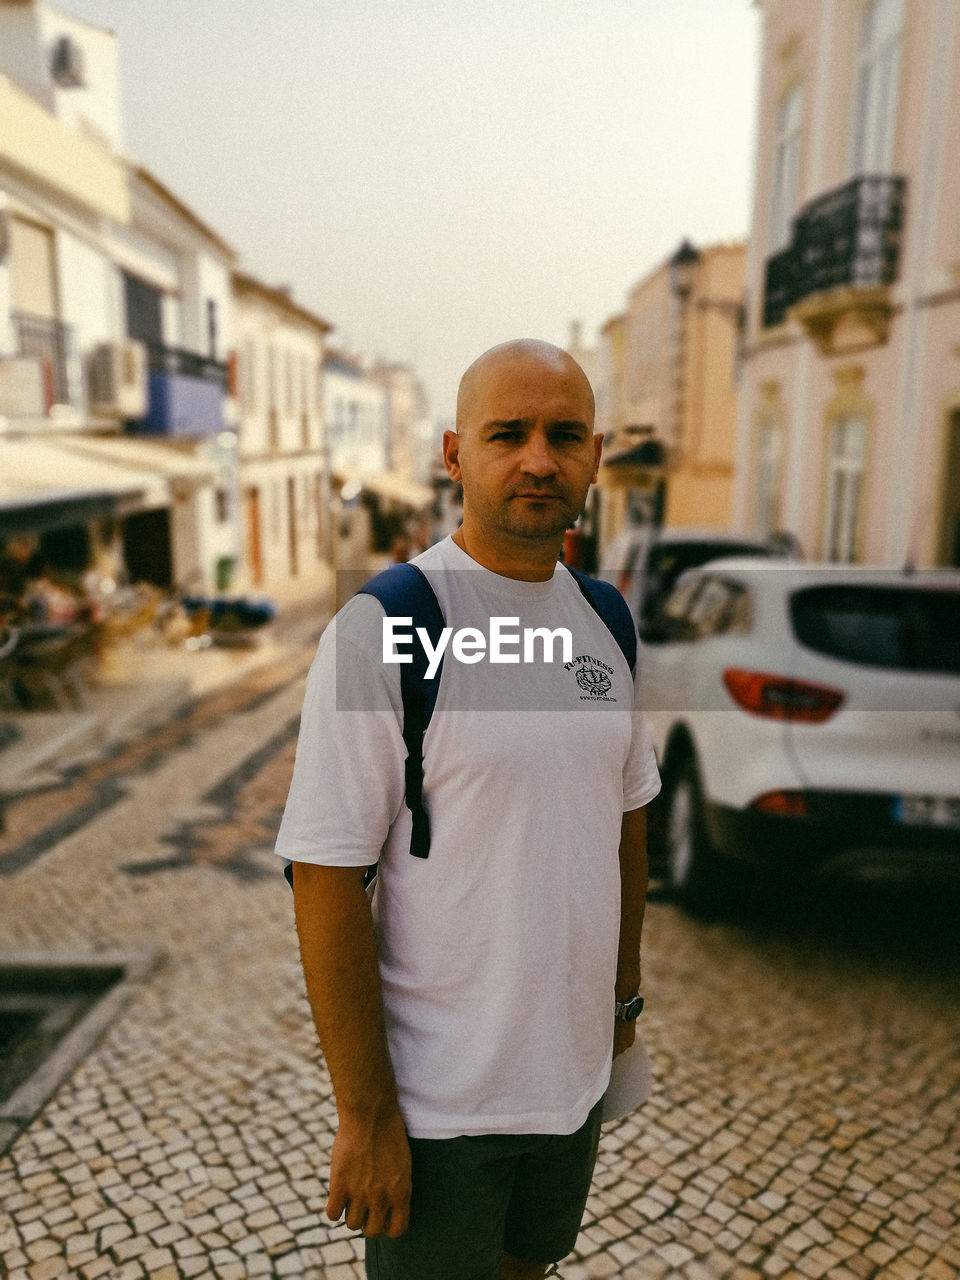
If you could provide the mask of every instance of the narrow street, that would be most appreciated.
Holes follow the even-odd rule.
[[[289,633],[283,657],[198,700],[184,717],[65,777],[61,786],[11,802],[0,851],[2,953],[161,952],[159,965],[54,1097],[0,1157],[0,1274],[13,1280],[209,1277],[361,1277],[362,1240],[324,1219],[326,1163],[333,1136],[334,1107],[310,1024],[298,963],[290,896],[270,849],[292,764],[302,684],[316,629],[305,625]],[[561,1270],[567,1280],[620,1276],[646,1278],[887,1277],[950,1280],[960,1272],[958,1140],[960,990],[956,927],[958,897],[876,887],[798,891],[788,904],[721,922],[694,921],[654,891],[647,918],[644,1032],[655,1064],[655,1093],[640,1112],[605,1131],[594,1189],[576,1254]]]

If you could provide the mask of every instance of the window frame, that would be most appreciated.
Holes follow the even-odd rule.
[[[900,69],[905,13],[904,0],[868,0],[860,14],[853,82],[853,97],[850,140],[850,176],[891,173],[893,169],[900,91]],[[879,22],[884,6],[896,14],[893,21],[881,27]]]
[[[804,120],[804,85],[802,81],[793,81],[781,96],[775,118],[774,127],[768,235],[768,251],[771,256],[789,247],[792,237],[792,226],[799,199]]]

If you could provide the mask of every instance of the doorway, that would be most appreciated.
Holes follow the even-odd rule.
[[[944,452],[944,467],[941,486],[940,523],[940,537],[936,563],[941,566],[960,568],[960,409],[955,409],[949,417]]]
[[[288,533],[289,567],[290,576],[295,578],[298,574],[298,529],[296,483],[295,477],[288,475],[286,484],[287,492]]]
[[[251,585],[257,587],[261,586],[263,582],[262,545],[260,498],[260,489],[254,486],[247,489],[245,494],[247,543],[247,562]]]
[[[131,582],[147,582],[163,590],[171,590],[174,584],[170,511],[166,507],[130,514],[124,522],[122,535],[124,559]]]

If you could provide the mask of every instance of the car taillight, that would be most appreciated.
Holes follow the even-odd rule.
[[[736,703],[746,711],[759,716],[792,722],[821,723],[829,719],[845,700],[843,691],[827,686],[766,673],[730,668],[723,672],[724,685]]]
[[[807,813],[807,806],[805,794],[801,791],[784,790],[763,793],[752,801],[750,807],[759,812],[776,816],[800,818],[805,817]]]

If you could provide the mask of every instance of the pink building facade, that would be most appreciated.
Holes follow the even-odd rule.
[[[806,556],[841,562],[922,566],[960,564],[960,147],[960,7],[955,0],[758,0],[763,26],[753,223],[747,269],[748,322],[738,425],[734,523],[762,535],[785,529],[796,535]]]

